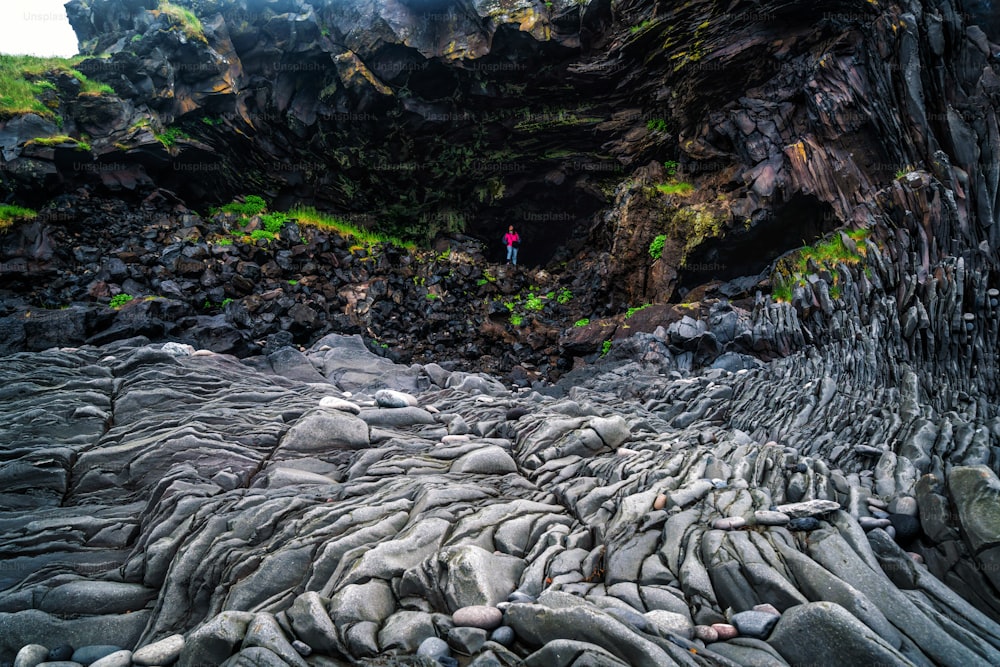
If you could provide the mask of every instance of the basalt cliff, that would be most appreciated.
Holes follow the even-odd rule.
[[[0,660],[25,667],[56,659],[84,665],[794,665],[987,665],[1000,663],[1000,414],[998,410],[1000,25],[989,1],[655,3],[651,1],[71,0],[66,8],[85,57],[22,74],[35,97],[27,109],[0,105],[0,187],[11,222],[0,235],[0,443]],[[518,266],[505,265],[499,236],[513,223],[524,238]]]

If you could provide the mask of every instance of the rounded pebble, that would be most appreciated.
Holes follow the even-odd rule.
[[[432,636],[423,640],[419,646],[416,653],[419,656],[427,657],[437,661],[440,658],[450,656],[450,649],[446,641],[438,637]]]
[[[711,629],[715,630],[719,641],[723,641],[737,637],[739,633],[735,626],[729,624],[719,623],[711,625]]]
[[[83,646],[75,650],[72,656],[71,660],[85,665],[89,665],[98,660],[112,654],[123,650],[121,646],[107,645],[92,645],[88,646]]]
[[[461,608],[455,611],[452,616],[452,620],[455,626],[460,627],[471,627],[480,628],[489,631],[497,628],[502,624],[503,615],[501,611],[495,607],[480,605],[474,605]]]
[[[711,626],[701,625],[697,625],[695,628],[695,638],[707,643],[715,642],[719,640],[719,634],[717,630]]]
[[[867,532],[876,528],[884,528],[891,525],[891,521],[887,518],[861,517],[858,520],[859,526]]]
[[[19,667],[34,667],[43,662],[47,661],[50,652],[47,647],[37,644],[29,644],[24,646],[17,652],[14,663]]]
[[[719,530],[735,530],[744,527],[746,524],[746,520],[742,517],[727,517],[723,518],[718,518],[712,521],[712,528]]]
[[[516,603],[533,603],[537,600],[532,595],[527,594],[520,591],[514,591],[507,598],[509,602]]]
[[[312,649],[309,645],[304,642],[300,640],[296,640],[291,643],[294,650],[302,656],[307,657],[312,654]]]
[[[513,644],[515,637],[514,630],[508,626],[500,626],[492,632],[489,639],[503,646],[508,647]]]
[[[899,496],[889,505],[889,510],[895,513],[915,517],[918,515],[918,507],[916,499],[911,496]]]
[[[91,663],[90,667],[131,667],[132,663],[132,652],[129,650],[122,650],[106,656],[95,662]]]
[[[64,644],[56,647],[50,650],[48,656],[48,661],[67,661],[71,659],[74,652],[73,647],[67,644]]]
[[[810,531],[818,529],[820,526],[820,521],[814,517],[798,517],[789,521],[787,525],[788,530],[795,531]]]
[[[924,559],[922,555],[918,553],[914,552],[907,552],[908,556],[917,564],[924,564]]]
[[[176,661],[184,647],[184,635],[175,634],[140,648],[133,653],[132,661],[135,665],[150,666],[166,665]]]
[[[667,501],[668,497],[664,494],[658,494],[653,503],[653,510],[661,510],[665,508]]]
[[[757,525],[768,526],[782,526],[787,524],[791,520],[788,515],[781,512],[765,510],[759,510],[754,513],[754,520]]]

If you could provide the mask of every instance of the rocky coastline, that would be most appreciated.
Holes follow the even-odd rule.
[[[458,665],[462,667],[1000,665],[1000,275],[998,269],[1000,38],[986,2],[935,1],[718,4],[701,0],[665,9],[648,1],[403,3],[274,1],[258,11],[244,1],[183,0],[198,21],[157,0],[72,0],[67,9],[87,57],[76,65],[114,92],[91,95],[65,69],[48,72],[39,111],[0,116],[0,194],[35,210],[0,231],[0,666],[24,667]],[[295,217],[311,205],[363,221],[373,212],[387,231],[423,242],[374,241]],[[526,263],[504,266],[493,233],[512,218],[522,224]],[[253,195],[265,205],[240,216]]]

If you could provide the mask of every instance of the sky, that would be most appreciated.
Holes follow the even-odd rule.
[[[79,52],[75,34],[69,24],[63,5],[67,0],[0,0],[0,53],[11,54],[26,54],[42,56],[71,56]]]

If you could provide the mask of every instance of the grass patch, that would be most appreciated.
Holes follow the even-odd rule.
[[[648,251],[653,260],[661,258],[667,236],[662,234],[657,236],[656,236],[650,244]]]
[[[658,184],[654,186],[656,190],[663,194],[670,195],[675,195],[673,194],[684,196],[689,194],[694,191],[694,186],[689,183],[681,181],[682,182],[671,182]]]
[[[605,340],[602,344],[601,357],[605,356],[610,352],[612,345],[612,340]]]
[[[109,303],[109,307],[113,309],[119,309],[127,303],[133,300],[135,298],[130,294],[125,293],[121,293],[112,297]]]
[[[37,212],[31,209],[26,208],[14,205],[0,205],[0,231],[5,231],[15,223],[20,221],[31,220],[37,217]]]
[[[171,148],[176,144],[178,140],[185,139],[190,139],[189,135],[179,128],[173,127],[168,127],[161,134],[154,133],[154,137],[166,148]]]
[[[44,94],[56,91],[55,84],[48,79],[60,74],[67,74],[80,81],[80,95],[114,94],[114,90],[108,85],[91,80],[74,68],[88,56],[76,56],[72,58],[42,58],[34,56],[0,54],[0,118],[6,118],[29,113],[33,113],[55,120],[56,116],[54,109],[58,107],[58,99],[50,96],[44,102],[41,98]]]
[[[202,23],[194,13],[190,10],[172,3],[167,0],[160,0],[157,10],[162,14],[168,16],[174,23],[179,25],[186,36],[190,39],[202,42],[207,43]]]
[[[289,218],[295,220],[301,225],[314,227],[333,232],[347,238],[352,238],[368,246],[379,244],[389,244],[412,251],[416,249],[416,244],[411,242],[405,242],[397,237],[383,234],[360,228],[341,218],[321,212],[311,207],[298,207],[288,212]]]
[[[841,294],[838,275],[835,269],[838,265],[858,265],[866,254],[869,231],[862,228],[846,231],[845,235],[854,243],[854,249],[846,244],[840,232],[836,232],[829,237],[811,245],[806,245],[778,261],[771,276],[772,288],[772,298],[778,301],[790,301],[795,287],[805,285],[808,274],[818,271],[827,271],[833,276],[830,291],[831,297],[838,298]]]
[[[652,304],[646,304],[635,307],[631,307],[627,310],[625,315],[625,319],[629,319],[631,317],[637,312],[649,307]]]

